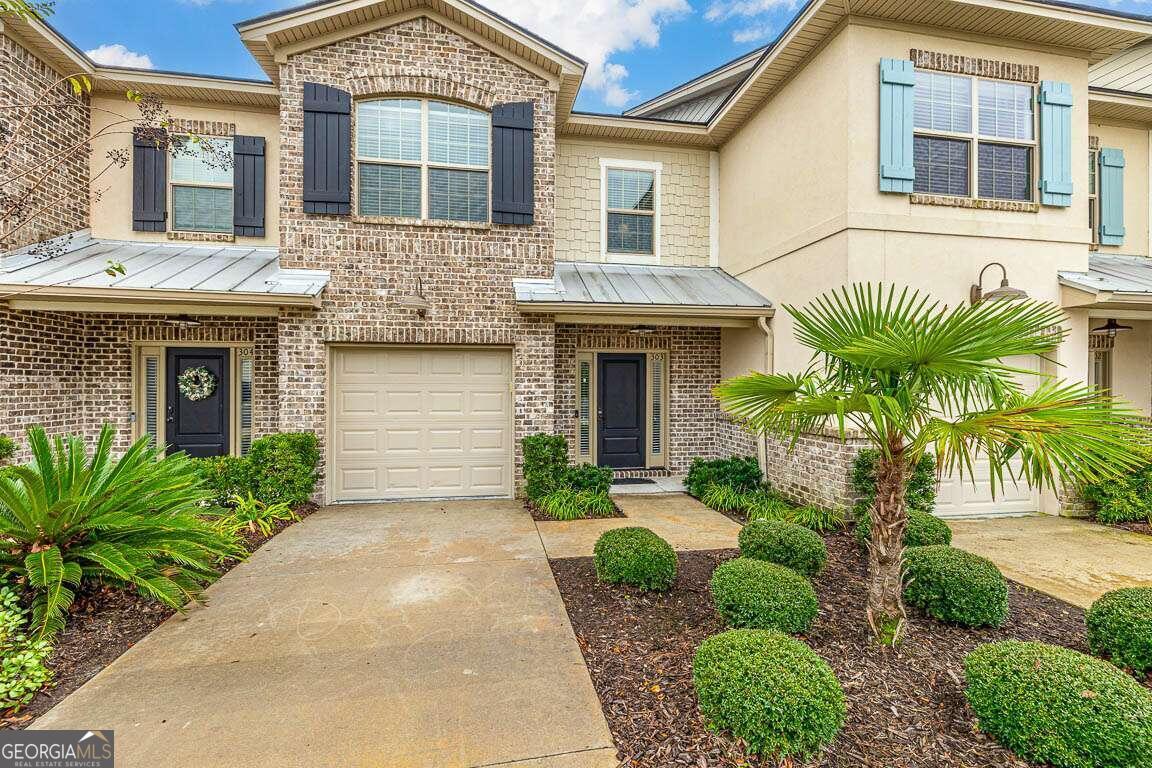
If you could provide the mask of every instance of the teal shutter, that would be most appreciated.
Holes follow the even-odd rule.
[[[1100,241],[1101,245],[1123,245],[1125,231],[1124,222],[1124,172],[1125,162],[1123,150],[1114,148],[1102,148],[1099,153],[1099,177]]]
[[[1042,80],[1039,91],[1040,127],[1040,201],[1044,206],[1071,207],[1073,187],[1072,182],[1071,114],[1073,101],[1071,87],[1068,83]]]
[[[915,70],[912,61],[891,59],[882,59],[880,63],[880,188],[881,192],[910,193],[914,192],[915,168],[913,154],[913,129]]]

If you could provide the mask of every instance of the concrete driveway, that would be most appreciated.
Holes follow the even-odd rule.
[[[532,520],[514,500],[328,507],[284,532],[209,589],[209,606],[171,619],[35,723],[34,728],[114,728],[119,768],[269,766],[381,766],[411,768],[506,765],[527,768],[610,768],[617,765],[611,738]]]
[[[1043,515],[959,521],[948,521],[954,533],[953,545],[991,559],[1008,578],[1087,609],[1104,592],[1123,587],[1152,585],[1152,537],[1080,520]]]

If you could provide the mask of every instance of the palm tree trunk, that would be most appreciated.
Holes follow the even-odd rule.
[[[897,438],[889,443],[889,456],[881,455],[876,466],[876,482],[877,494],[871,514],[871,532],[869,550],[869,574],[867,612],[869,624],[877,638],[884,644],[895,644],[900,638],[906,616],[902,600],[902,567],[903,539],[907,523],[905,497],[907,466],[903,446]]]

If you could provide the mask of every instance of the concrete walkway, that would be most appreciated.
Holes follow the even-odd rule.
[[[1033,516],[957,521],[948,521],[954,533],[953,545],[991,559],[1008,578],[1084,608],[1107,591],[1128,586],[1152,586],[1152,537],[1074,519],[1040,515]]]
[[[627,517],[565,522],[538,522],[537,527],[549,558],[559,558],[591,556],[596,541],[603,532],[613,528],[636,526],[648,528],[665,539],[678,551],[735,548],[741,526],[729,518],[705,506],[689,495],[678,493],[645,495],[613,495],[614,500]]]
[[[209,589],[210,606],[171,619],[35,723],[36,728],[114,728],[118,768],[308,766],[416,768],[496,765],[523,768],[613,768],[617,763],[609,732],[532,520],[515,500],[328,507],[281,534]]]

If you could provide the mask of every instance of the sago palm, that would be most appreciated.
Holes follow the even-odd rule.
[[[212,567],[217,559],[240,553],[233,537],[220,532],[199,515],[201,502],[208,496],[190,459],[181,454],[162,459],[147,437],[140,440],[117,460],[112,459],[113,429],[105,425],[89,458],[83,441],[77,437],[49,439],[42,427],[31,428],[28,435],[32,459],[27,465],[7,468],[0,477],[0,573],[23,578],[34,594],[33,619],[28,631],[37,637],[50,637],[62,628],[77,585],[89,579],[136,588],[140,593],[177,609],[198,596],[202,586],[216,576]]]
[[[1033,301],[983,303],[950,309],[918,291],[857,284],[823,295],[802,308],[788,307],[798,341],[813,350],[812,364],[805,373],[751,374],[721,382],[715,392],[724,407],[757,431],[794,441],[801,434],[834,425],[843,436],[853,426],[878,448],[877,497],[872,510],[867,614],[874,633],[891,642],[903,631],[902,542],[907,519],[905,483],[911,469],[927,452],[936,455],[938,473],[971,479],[977,459],[988,461],[993,495],[1004,486],[1006,477],[1037,487],[1073,486],[1117,475],[1140,465],[1135,414],[1098,389],[1045,376],[1032,392],[1021,385],[1018,377],[1029,372],[1007,362],[1012,356],[1045,356],[1057,349],[1064,336],[1062,311],[1054,305]]]

